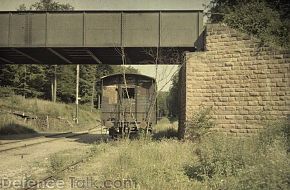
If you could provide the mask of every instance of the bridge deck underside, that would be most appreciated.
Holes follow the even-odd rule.
[[[201,43],[203,27],[202,20],[202,11],[191,11],[78,11],[56,12],[29,11],[25,12],[0,12],[0,64],[64,64],[122,64],[122,48],[123,46],[127,64],[150,64],[155,63],[156,56],[152,56],[152,53],[156,55],[158,46],[158,56],[168,57],[157,63],[162,64],[175,64],[176,59],[180,57],[184,51],[193,51],[201,48]]]
[[[122,48],[86,48],[80,47],[82,48],[0,48],[0,64],[101,64],[118,65],[123,64],[122,57]],[[157,56],[157,48],[124,48],[124,55],[126,56],[126,60],[125,64],[155,64]],[[158,48],[158,64],[178,64],[183,61],[181,60],[184,52],[189,51],[195,51],[195,48],[190,48]]]

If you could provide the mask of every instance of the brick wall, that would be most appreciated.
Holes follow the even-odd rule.
[[[258,40],[223,25],[213,24],[207,26],[206,37],[206,51],[202,52],[187,53],[186,66],[181,70],[180,77],[180,84],[184,89],[180,96],[181,107],[179,133],[180,137],[186,136],[186,131],[185,122],[191,117],[193,113],[199,110],[202,105],[213,107],[213,118],[216,125],[215,130],[225,133],[229,133],[235,135],[248,135],[257,132],[262,126],[260,121],[274,120],[278,118],[285,117],[290,114],[290,51],[277,48],[267,47],[261,46]]]

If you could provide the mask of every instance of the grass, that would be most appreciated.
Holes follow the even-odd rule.
[[[177,134],[178,128],[178,123],[175,121],[171,121],[167,118],[162,118],[162,119],[158,121],[157,125],[154,127],[153,132],[153,138],[159,140],[163,138],[177,138],[178,136],[178,132]]]
[[[82,176],[91,175],[101,181],[110,180],[132,180],[136,185],[125,189],[145,189],[149,190],[178,189],[183,190],[190,189],[221,189],[228,190],[235,189],[240,190],[253,189],[257,190],[268,189],[289,189],[290,181],[289,135],[290,128],[289,123],[281,122],[265,123],[265,129],[256,136],[241,138],[226,136],[216,132],[207,133],[203,131],[199,134],[199,138],[194,141],[190,140],[180,141],[170,135],[157,138],[147,139],[143,138],[132,140],[125,139],[115,141],[108,143],[100,143],[93,146],[89,153],[96,158],[85,161],[89,164],[89,168],[84,166],[74,169],[73,174]],[[52,173],[59,171],[69,163],[72,155],[57,154],[50,157],[49,168]],[[166,119],[162,119],[155,128],[155,133],[165,132],[177,128]],[[199,118],[196,123],[203,128]],[[85,168],[83,172],[81,168]],[[70,175],[71,171],[67,173]]]
[[[175,139],[162,138],[156,141],[155,139],[121,140],[95,146],[107,147],[103,151],[107,152],[107,158],[103,159],[102,166],[99,172],[96,168],[91,168],[103,180],[129,179],[137,183],[137,189],[204,189],[289,189],[290,179],[290,161],[288,148],[289,138],[289,125],[280,123],[274,123],[269,126],[265,126],[265,130],[261,132],[258,136],[242,138],[231,137],[222,135],[218,133],[207,133],[196,141],[179,141]],[[162,131],[167,130],[163,122],[164,126],[160,127]]]
[[[253,189],[289,189],[290,180],[289,138],[289,124],[281,122],[264,125],[265,129],[257,136],[240,138],[225,136],[216,132],[206,133],[196,141],[189,140],[181,141],[174,138],[167,138],[166,136],[157,140],[155,138],[149,139],[147,138],[131,140],[126,139],[114,141],[107,143],[101,143],[93,145],[89,153],[93,155],[92,159],[89,159],[80,167],[75,168],[73,172],[75,176],[89,176],[94,178],[101,182],[108,180],[128,180],[132,181],[134,185],[125,189],[144,189],[149,190],[178,189],[182,190],[201,189],[223,189],[227,190],[236,189],[240,190]],[[49,167],[53,173],[60,170],[69,163],[68,160],[73,156],[69,155],[58,154],[50,157],[50,163]],[[159,122],[155,129],[155,132],[165,131],[173,126],[165,118]],[[68,171],[67,176],[70,176],[72,171]]]
[[[21,131],[13,130],[12,129],[20,129],[19,125],[23,128],[30,128],[35,131],[42,132],[46,132],[48,131],[53,132],[72,131],[85,130],[96,126],[99,118],[99,113],[95,110],[92,112],[88,111],[89,109],[84,106],[80,106],[79,117],[79,124],[77,125],[74,124],[75,110],[75,105],[72,104],[56,103],[51,102],[34,98],[32,99],[26,99],[21,96],[13,96],[9,97],[4,97],[0,98],[0,109],[4,111],[17,111],[24,112],[32,116],[36,116],[40,119],[34,120],[29,120],[25,121],[21,118],[4,112],[0,113],[0,135],[1,133],[1,129],[6,131],[11,128],[11,132],[9,133],[21,133]],[[49,118],[47,126],[47,117]]]
[[[0,115],[0,135],[6,135],[19,134],[23,134],[36,133],[35,129],[31,127],[29,127],[22,119],[22,121],[15,117],[9,114],[5,114],[3,113],[1,114]]]
[[[265,130],[263,131],[257,136],[250,138],[233,138],[216,134],[212,134],[205,137],[202,140],[198,145],[197,154],[198,158],[198,162],[192,164],[187,167],[186,172],[191,179],[200,181],[202,182],[212,189],[288,189],[290,182],[290,169],[289,171],[290,163],[288,148],[287,144],[289,143],[286,136],[285,129],[289,129],[289,124],[274,123],[269,126],[265,126]]]
[[[117,143],[111,147],[116,151],[117,151],[116,156],[111,159],[108,159],[101,173],[103,180],[129,179],[135,182],[140,189],[188,189],[193,186],[195,187],[202,183],[192,181],[185,175],[183,167],[187,163],[194,162],[193,151],[193,144],[189,142],[187,143],[182,143],[176,140],[170,139],[159,141],[146,140],[141,140],[114,142]]]

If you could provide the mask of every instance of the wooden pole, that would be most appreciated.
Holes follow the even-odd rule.
[[[24,72],[25,72],[24,77],[24,83],[23,87],[24,93],[23,91],[24,95],[24,98],[26,98],[26,90],[27,80],[26,82],[27,78],[27,66],[25,63],[25,67]]]
[[[98,96],[98,109],[101,109],[101,97],[99,93]]]
[[[79,108],[78,106],[79,102],[79,95],[78,97],[79,93],[79,64],[77,64],[76,71],[76,116],[75,120],[76,124],[78,124]]]
[[[55,65],[54,68],[54,82],[53,87],[54,85],[53,92],[53,102],[56,102],[56,98],[57,86],[57,65]]]
[[[92,84],[92,90],[91,103],[91,112],[93,112],[94,104],[95,88],[95,76]]]
[[[53,103],[54,99],[54,84],[52,79],[51,81],[51,100]]]

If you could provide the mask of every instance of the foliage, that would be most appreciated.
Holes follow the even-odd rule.
[[[157,97],[157,103],[158,113],[158,117],[164,117],[168,116],[169,112],[167,101],[169,94],[169,92],[167,92],[159,91]]]
[[[74,8],[69,4],[62,4],[56,1],[52,0],[39,0],[39,2],[36,2],[29,7],[29,10],[33,10],[50,11],[64,11],[73,10]],[[18,9],[18,11],[26,11],[27,9],[26,5],[25,4],[21,4]]]
[[[8,64],[4,64],[6,65],[1,65],[0,76],[1,82],[1,86],[5,86],[9,87],[10,85],[11,89],[13,89],[15,93],[20,94],[24,96],[35,97],[43,96],[43,92],[46,87],[47,78],[45,74],[45,67],[42,65],[24,65],[16,64],[18,65]]]
[[[1,87],[0,90],[0,98],[13,96],[15,94],[13,89],[9,87]]]
[[[266,148],[275,142],[276,139],[283,139],[288,147],[290,147],[290,126],[289,121],[285,120],[279,120],[277,121],[269,121],[263,124],[265,126],[263,131],[261,131],[257,139],[261,148]]]
[[[22,95],[29,98],[34,97],[45,99],[51,99],[51,83],[53,82],[55,73],[55,66],[51,65],[41,65],[31,64],[27,65],[15,64],[5,64],[0,66],[0,72],[1,88],[7,87],[11,89],[15,94]],[[120,66],[113,66],[100,64],[98,65],[80,65],[80,76],[79,95],[81,98],[80,103],[85,104],[91,102],[92,96],[93,87],[98,79],[106,75],[121,72],[123,72],[123,68]],[[57,100],[67,103],[71,103],[75,102],[76,78],[76,65],[60,65],[56,67],[57,89]],[[126,67],[126,72],[131,73],[139,73],[139,71],[132,67]],[[96,96],[92,97],[95,103]]]
[[[153,141],[141,139],[142,140],[128,141],[118,141],[111,146],[112,153],[110,154],[110,158],[103,163],[103,167],[99,174],[104,179],[131,179],[136,185],[136,189],[146,189],[150,190],[167,189],[191,189],[196,186],[194,181],[190,181],[183,171],[183,165],[194,160],[192,156],[193,152],[191,143],[183,143],[176,140],[171,140]]]
[[[16,88],[17,95],[18,94],[30,97],[40,97],[46,99],[50,99],[51,94],[49,92],[50,86],[54,79],[55,74],[59,79],[57,87],[61,87],[56,90],[58,90],[57,94],[60,95],[59,99],[68,103],[73,102],[74,94],[74,88],[70,79],[75,78],[74,73],[71,69],[71,66],[57,67],[57,74],[54,70],[55,67],[51,65],[36,65],[30,64],[28,65],[6,65],[4,69],[6,71],[1,79],[4,78],[4,79],[8,77],[9,80],[0,85],[7,85]],[[69,4],[62,4],[56,1],[50,0],[40,0],[32,4],[28,9],[25,4],[19,5],[18,11],[34,10],[43,11],[67,11],[75,9]],[[63,68],[66,67],[66,69]]]
[[[210,119],[212,119],[210,114],[212,107],[201,107],[199,111],[194,114],[193,115],[189,120],[187,124],[186,131],[187,129],[188,137],[192,140],[200,140],[205,134],[209,133],[209,129],[210,129],[215,126],[214,125],[213,121]]]
[[[199,189],[220,189],[227,190],[236,189],[240,190],[253,189],[289,189],[289,169],[290,159],[287,150],[286,139],[289,130],[289,126],[279,124],[270,124],[272,128],[266,127],[263,132],[252,137],[237,138],[237,137],[223,135],[218,133],[213,133],[206,135],[197,143],[190,141],[180,141],[173,139],[163,139],[157,142],[155,139],[123,140],[112,141],[108,143],[101,143],[93,146],[90,152],[94,156],[80,167],[73,170],[74,174],[81,176],[89,174],[93,175],[97,174],[98,180],[102,181],[107,180],[121,180],[125,179],[133,181],[133,187],[127,189],[180,189],[184,190]],[[166,128],[169,121],[165,119],[161,121],[162,126],[159,126],[161,130]],[[62,165],[61,157],[54,165]],[[67,154],[67,159],[71,159],[71,153]],[[72,172],[65,173],[69,176]],[[62,167],[55,167],[57,170]]]
[[[3,112],[2,114],[0,111],[0,128],[8,125],[13,124],[21,126],[32,129],[36,131],[50,131],[54,132],[59,131],[81,131],[95,127],[96,127],[97,123],[97,119],[99,118],[99,113],[96,111],[91,112],[90,109],[85,106],[80,106],[79,117],[79,124],[74,126],[75,105],[66,104],[62,103],[55,103],[48,101],[38,99],[34,98],[32,99],[19,96],[13,96],[11,97],[0,98],[0,108]],[[22,118],[15,116],[12,114],[5,113],[5,111],[14,111],[23,112],[29,115],[36,116],[40,119],[38,120],[30,120],[30,119],[26,121]],[[42,120],[46,125],[46,116],[50,117],[49,118],[49,128],[43,127]]]
[[[134,74],[139,74],[138,68],[137,70],[136,68],[129,66],[125,66],[127,67],[115,65],[113,67],[112,65],[113,71],[112,73],[116,74],[119,73],[123,73],[125,69],[125,73]]]
[[[177,138],[178,136],[178,123],[176,122],[170,122],[168,118],[163,118],[156,123],[158,124],[154,126],[153,135],[153,139],[162,140],[160,139],[169,138],[167,139],[173,138]]]
[[[59,172],[65,168],[69,163],[68,158],[62,154],[52,154],[49,158],[49,164],[47,168],[47,172],[52,175],[56,178],[60,178],[62,177],[60,173]]]
[[[211,14],[210,19],[213,22],[225,22],[230,26],[239,30],[255,36],[261,39],[263,43],[282,46],[289,47],[290,37],[289,30],[290,32],[290,18],[289,13],[290,9],[290,5],[289,1],[282,1],[274,0],[276,1],[264,0],[255,1],[253,0],[235,0],[231,1],[227,0],[212,0],[210,6],[209,6]]]
[[[57,96],[62,102],[71,103],[75,102],[76,84],[76,65],[61,65],[56,67],[58,68],[57,72],[58,83],[57,86],[58,86],[57,91]]]
[[[52,87],[56,78],[57,83],[56,87],[57,89],[57,100],[67,103],[71,103],[75,102],[76,82],[76,65],[62,65],[58,66],[50,65],[43,65],[29,64],[25,65],[15,64],[7,64],[5,65],[0,65],[0,74],[1,88],[6,87],[11,89],[15,94],[24,96],[29,98],[34,97],[45,99],[51,99],[52,93]],[[97,92],[93,94],[93,90],[97,91],[95,84],[98,79],[105,75],[116,73],[123,73],[123,66],[114,66],[100,64],[96,65],[80,65],[80,81],[79,88],[80,104],[87,104],[91,102],[96,102],[96,96]],[[50,0],[38,0],[40,1],[33,3],[28,9],[25,4],[20,5],[18,9],[20,11],[32,10],[49,11],[64,11],[73,10],[73,7],[69,4],[62,4],[56,1]],[[139,71],[132,67],[126,67],[126,73],[139,73]]]
[[[93,98],[92,96],[96,93],[92,91],[96,90],[95,89],[96,77],[96,72],[97,66],[95,65],[80,65],[80,90],[79,94],[81,98],[81,103],[86,103],[91,102],[92,97],[94,100],[95,96]]]
[[[286,134],[283,132],[289,130],[289,125],[271,125],[271,129],[267,127],[257,136],[245,138],[236,138],[216,133],[204,136],[198,144],[198,148],[196,150],[196,154],[198,157],[198,162],[195,162],[185,167],[186,174],[193,180],[201,181],[211,189],[287,189],[289,184],[289,170],[284,166],[289,166],[290,160],[287,151]]]
[[[173,78],[172,81],[172,85],[169,91],[169,94],[167,98],[167,105],[169,112],[169,117],[176,118],[177,118],[179,113],[178,114],[179,102],[179,84],[179,77],[177,73]]]

